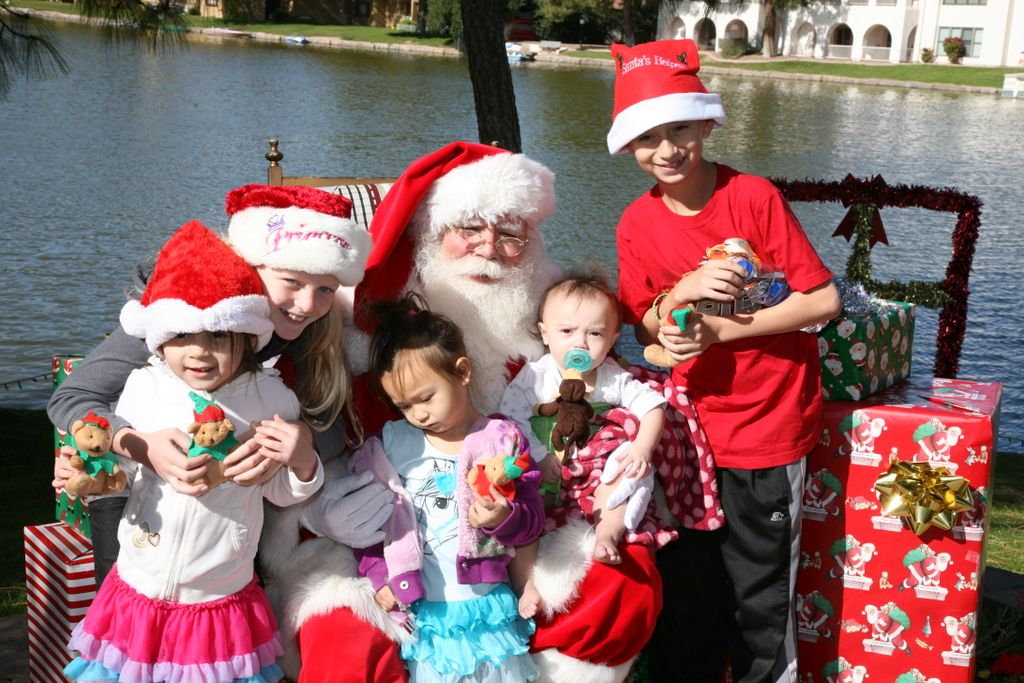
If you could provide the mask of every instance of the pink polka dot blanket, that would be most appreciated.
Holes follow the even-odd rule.
[[[697,417],[696,410],[683,387],[675,385],[670,377],[643,367],[630,365],[626,369],[636,378],[662,394],[667,400],[665,422],[661,438],[652,456],[659,484],[664,490],[669,511],[682,527],[698,530],[713,530],[722,527],[725,520],[718,496],[712,450]],[[600,427],[587,444],[563,464],[562,485],[553,506],[548,509],[545,532],[562,526],[571,519],[584,519],[593,524],[594,494],[608,457],[622,442],[634,439],[639,428],[639,419],[627,410],[616,406],[598,418]],[[660,548],[679,536],[672,525],[658,518],[652,498],[645,515],[635,531],[626,531],[626,543],[635,543]]]

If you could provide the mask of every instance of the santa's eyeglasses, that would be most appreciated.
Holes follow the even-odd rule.
[[[479,225],[475,226],[458,226],[450,229],[465,245],[466,250],[474,252],[486,244],[492,244],[497,253],[505,257],[514,257],[521,254],[529,240],[500,232],[492,226],[486,225]],[[493,241],[486,240],[487,232],[494,233]]]

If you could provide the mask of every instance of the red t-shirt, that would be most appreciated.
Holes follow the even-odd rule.
[[[824,266],[780,192],[768,181],[718,164],[717,185],[710,201],[700,213],[689,217],[676,214],[666,207],[656,186],[626,209],[618,226],[619,291],[626,322],[637,325],[658,294],[674,285],[683,273],[696,269],[708,248],[734,236],[745,239],[766,266],[783,271],[792,290],[805,292],[830,280],[831,272]],[[822,403],[816,335],[797,331],[712,345],[696,358],[673,369],[673,379],[686,386],[698,410],[719,467],[753,469],[792,464],[810,451],[820,435]]]

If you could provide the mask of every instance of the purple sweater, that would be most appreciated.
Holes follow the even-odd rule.
[[[507,567],[512,555],[511,548],[529,543],[539,536],[545,520],[542,501],[538,489],[540,471],[528,471],[516,480],[516,492],[509,517],[494,529],[475,529],[467,522],[468,508],[474,499],[466,480],[469,471],[476,463],[501,451],[516,454],[516,449],[529,449],[528,443],[515,422],[497,415],[477,421],[465,440],[458,459],[456,490],[459,522],[459,547],[456,572],[460,584],[507,582]],[[411,497],[385,452],[379,437],[372,437],[350,458],[349,467],[353,473],[371,471],[376,479],[396,492],[395,510],[386,527],[387,539],[385,543],[357,552],[360,575],[369,577],[376,591],[388,584],[401,604],[408,605],[423,597],[424,589],[420,572],[422,565],[422,545]],[[507,548],[504,552],[474,557],[480,537],[490,537]]]

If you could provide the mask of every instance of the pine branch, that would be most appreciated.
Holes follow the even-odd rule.
[[[148,49],[154,50],[181,47],[186,41],[187,24],[181,5],[170,0],[80,0],[80,10],[83,16],[102,20],[104,37],[112,43],[145,44]]]
[[[13,8],[6,2],[0,0],[0,99],[5,98],[12,87],[16,76],[21,75],[31,79],[41,79],[60,74],[67,74],[69,69],[57,46],[58,41],[51,25]]]

